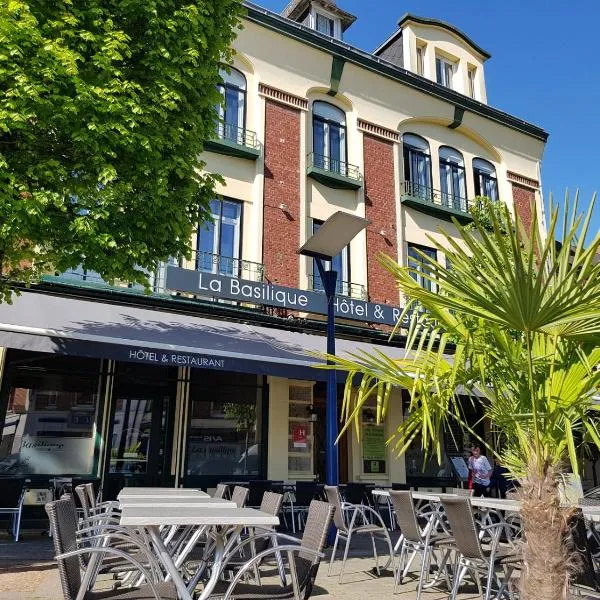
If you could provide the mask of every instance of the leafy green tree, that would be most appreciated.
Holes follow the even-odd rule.
[[[460,241],[445,234],[442,243],[430,242],[449,259],[450,268],[422,253],[427,272],[419,274],[433,282],[433,292],[419,286],[413,277],[415,269],[401,267],[389,257],[380,257],[410,301],[407,309],[417,309],[408,333],[407,347],[411,350],[403,360],[392,360],[381,353],[356,355],[349,360],[335,359],[335,368],[349,371],[343,410],[346,428],[356,421],[363,403],[377,393],[378,419],[385,418],[391,386],[400,386],[411,390],[409,414],[390,441],[401,455],[416,440],[421,439],[424,456],[442,454],[441,439],[448,425],[458,425],[478,437],[464,415],[465,402],[480,404],[486,418],[500,431],[505,446],[497,449],[489,448],[521,483],[522,516],[526,540],[522,599],[564,599],[572,562],[568,558],[568,521],[572,509],[561,507],[559,485],[565,462],[576,475],[579,471],[577,440],[600,447],[598,420],[600,407],[595,400],[600,382],[600,260],[600,232],[586,245],[594,202],[585,217],[569,210],[567,202],[561,228],[558,210],[553,209],[547,236],[542,240],[536,220],[527,232],[517,218],[512,227],[503,226],[511,220],[506,207],[502,221],[491,212],[491,226],[475,218],[474,228],[457,225]],[[359,389],[353,389],[353,378],[363,376]],[[561,247],[554,243],[560,231]]]
[[[14,282],[29,282],[50,269],[60,271],[80,265],[107,278],[146,283],[146,272],[154,270],[157,261],[176,255],[189,255],[191,234],[199,222],[207,219],[216,176],[201,173],[203,164],[197,159],[215,126],[220,63],[231,60],[231,46],[242,11],[241,0],[54,0],[10,0],[0,3],[0,237],[0,299],[9,300]]]

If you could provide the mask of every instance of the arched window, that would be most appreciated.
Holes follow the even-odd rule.
[[[462,154],[455,149],[447,146],[441,146],[439,150],[439,160],[441,191],[441,200],[443,205],[465,212],[467,211],[466,188],[464,161]]]
[[[240,72],[235,69],[231,68],[229,73],[222,69],[220,73],[223,83],[219,83],[217,87],[223,97],[223,101],[217,108],[219,116],[218,131],[218,137],[226,139],[242,145],[245,143],[246,97],[247,84],[245,76]]]
[[[432,199],[432,182],[430,151],[428,142],[423,138],[417,135],[410,133],[405,133],[402,138],[403,142],[405,186],[405,192],[411,195],[422,198],[428,199]]]
[[[314,165],[319,168],[345,175],[347,167],[346,160],[346,122],[345,113],[340,109],[326,102],[316,101],[313,105],[313,143]]]
[[[494,201],[498,201],[498,187],[495,167],[489,162],[479,158],[475,158],[473,161],[473,166],[475,189],[476,196],[486,196]]]

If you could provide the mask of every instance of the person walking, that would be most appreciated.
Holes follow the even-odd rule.
[[[481,454],[481,450],[479,446],[473,446],[471,449],[471,456],[468,461],[468,467],[472,474],[473,496],[489,496],[490,486],[490,480],[493,470],[487,458]]]

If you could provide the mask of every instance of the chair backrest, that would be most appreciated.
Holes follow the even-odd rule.
[[[237,506],[239,508],[245,507],[247,500],[249,492],[248,488],[243,487],[239,486],[235,486],[232,494],[231,499]]]
[[[367,486],[362,483],[350,482],[347,483],[344,496],[346,502],[354,504],[360,504],[366,501],[367,490]]]
[[[229,488],[229,486],[225,484],[221,483],[220,482],[217,486],[213,495],[213,498],[224,498],[228,492]]]
[[[441,498],[445,514],[448,520],[453,537],[460,552],[468,559],[479,559],[484,560],[485,556],[481,546],[475,521],[469,497],[448,497]]]
[[[407,540],[415,542],[421,542],[423,538],[420,528],[418,524],[411,491],[403,490],[392,490],[390,493],[390,499],[396,515],[396,518],[402,534]]]
[[[247,504],[249,506],[255,507],[259,506],[262,500],[264,493],[269,490],[270,486],[270,482],[265,480],[254,480],[249,482],[248,488],[249,490]]]
[[[0,497],[0,509],[14,509],[18,508],[22,498],[24,488],[25,480],[24,478],[18,478],[14,479],[2,479],[1,488],[2,491]]]
[[[83,508],[84,517],[87,519],[90,515],[90,510],[93,506],[90,502],[89,495],[85,485],[78,485],[74,490],[80,503],[82,510]]]
[[[100,487],[100,481],[98,478],[72,477],[72,489],[75,489],[77,486],[82,485],[91,486],[88,488],[88,493],[90,500],[91,505],[95,506],[97,502],[98,494]]]
[[[283,500],[283,495],[273,492],[266,491],[263,495],[262,500],[260,504],[260,510],[269,514],[276,516],[280,513]]]
[[[336,486],[325,486],[325,493],[329,504],[334,507],[333,519],[335,526],[341,531],[347,533],[347,527],[345,522],[341,499],[338,487]]]
[[[314,500],[310,503],[304,531],[301,541],[301,550],[295,557],[295,564],[300,588],[303,592],[303,598],[309,598],[316,578],[318,567],[321,559],[308,554],[302,554],[302,548],[316,552],[323,552],[324,547],[331,524],[334,512],[334,508],[330,503]]]
[[[77,549],[76,536],[77,516],[74,502],[70,499],[65,498],[60,500],[47,503],[45,508],[49,518],[55,552],[57,556]],[[82,582],[81,577],[80,563],[78,557],[74,556],[69,558],[57,560],[60,578],[65,600],[75,600]]]
[[[297,481],[295,485],[295,504],[299,507],[308,507],[312,501],[315,498],[318,491],[318,485],[313,481]]]

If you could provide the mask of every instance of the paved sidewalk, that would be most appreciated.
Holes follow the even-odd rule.
[[[53,557],[52,541],[38,533],[25,532],[22,541],[16,543],[3,534],[0,535],[0,600],[62,600],[63,596]],[[399,600],[414,600],[416,596],[415,592],[416,582],[412,579],[401,586],[401,592],[393,596],[393,578],[390,571],[379,578],[372,571],[374,563],[372,556],[359,556],[348,560],[343,584],[339,585],[337,576],[341,562],[335,563],[332,577],[327,576],[328,563],[322,563],[320,568],[312,598],[330,598],[334,600],[378,600],[382,598],[395,598]],[[422,600],[440,600],[448,598],[448,592],[442,588],[438,590],[428,590],[423,595]],[[479,597],[474,589],[458,597],[462,600]],[[361,555],[366,553],[359,547],[354,555]]]

